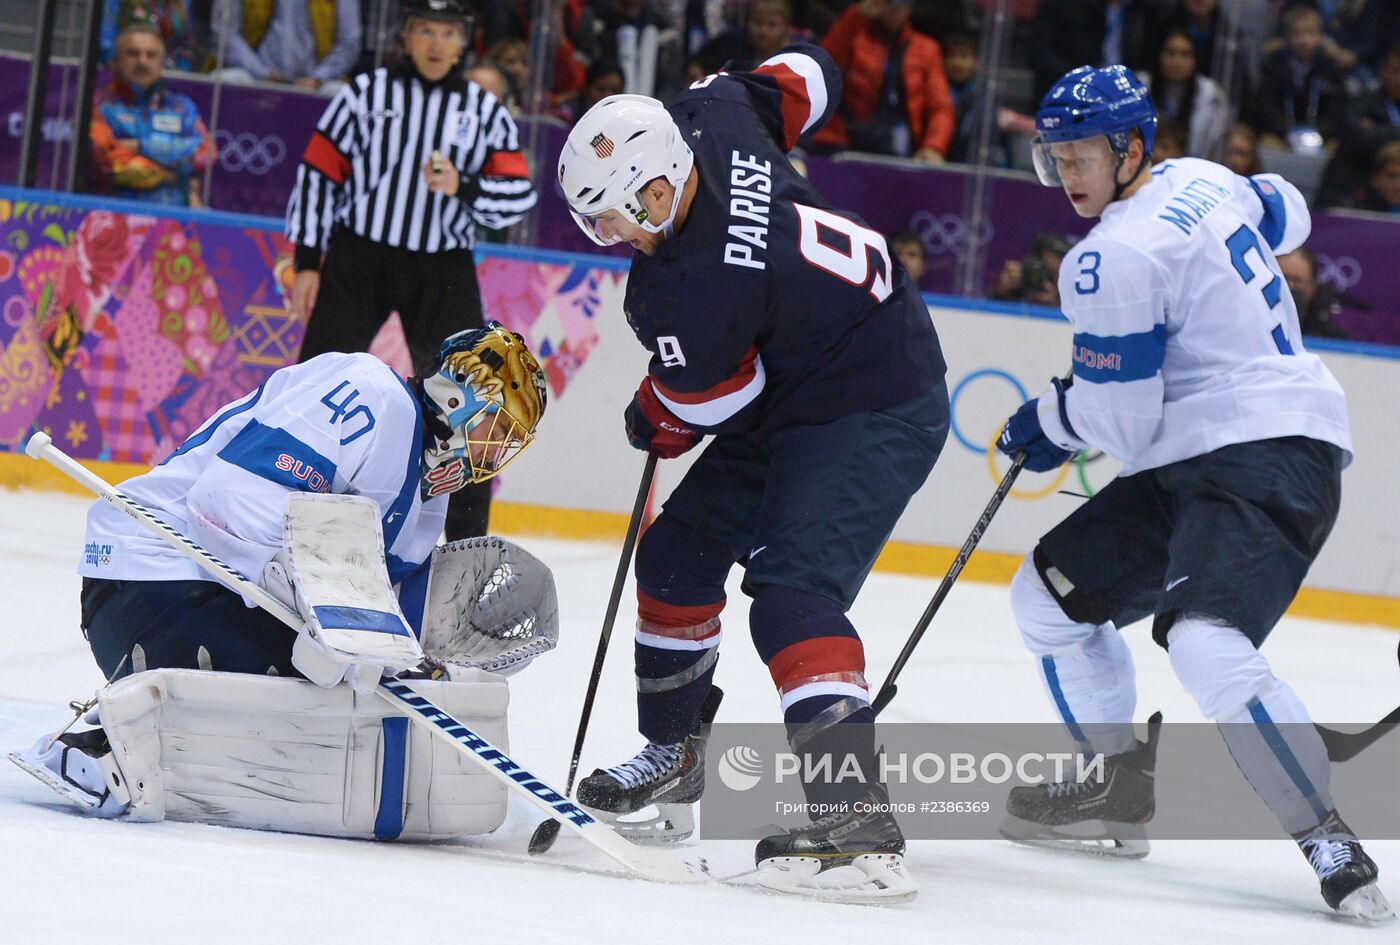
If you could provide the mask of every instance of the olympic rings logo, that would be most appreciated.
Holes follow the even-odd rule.
[[[1362,266],[1355,258],[1348,256],[1331,256],[1321,253],[1315,253],[1318,282],[1329,285],[1341,292],[1345,292],[1360,282],[1362,275]]]
[[[236,134],[221,128],[215,135],[220,168],[231,173],[246,172],[255,176],[264,176],[285,159],[287,150],[285,142],[279,136],[271,135],[264,137],[248,132]]]
[[[971,372],[960,380],[950,393],[950,432],[960,445],[975,454],[984,455],[992,482],[1000,482],[1005,471],[998,469],[999,452],[994,448],[1001,431],[999,425],[993,429],[991,436],[985,445],[969,437],[958,421],[958,406],[960,399],[971,383],[986,378],[998,379],[1010,385],[1018,397],[1018,405],[1030,399],[1027,390],[1015,376],[1001,369],[985,368]],[[1040,499],[1060,491],[1070,474],[1071,467],[1075,470],[1079,486],[1085,496],[1092,497],[1098,489],[1090,482],[1087,468],[1104,457],[1100,451],[1086,451],[1077,455],[1073,461],[1060,467],[1047,485],[1036,489],[1011,488],[1010,495],[1027,500]]]
[[[927,252],[932,256],[950,252],[957,256],[967,255],[972,243],[979,247],[989,244],[993,237],[994,228],[989,220],[984,219],[970,227],[962,217],[951,213],[938,215],[927,211],[918,211],[910,217],[909,227],[919,234]]]

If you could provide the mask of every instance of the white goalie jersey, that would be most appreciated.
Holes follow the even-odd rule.
[[[1124,462],[1123,476],[1204,454],[1231,444],[1297,435],[1325,441],[1352,452],[1344,391],[1319,358],[1305,349],[1294,304],[1274,257],[1299,247],[1310,232],[1310,216],[1300,192],[1276,174],[1242,178],[1218,163],[1182,158],[1154,167],[1152,181],[1127,200],[1108,204],[1098,225],[1065,257],[1059,278],[1062,308],[1073,326],[1073,385],[1066,391],[1064,416],[1043,406],[1039,413],[1048,436],[1066,448],[1096,447]]]
[[[423,501],[420,494],[423,421],[417,400],[394,371],[373,355],[332,353],[275,372],[259,389],[221,409],[157,467],[120,485],[121,490],[237,570],[255,580],[282,547],[285,497],[293,491],[361,495],[378,502],[390,579],[397,584],[425,562],[436,544],[446,517],[447,497]],[[118,510],[99,500],[90,511],[80,574],[86,577],[120,580],[211,580],[194,562],[178,553]]]

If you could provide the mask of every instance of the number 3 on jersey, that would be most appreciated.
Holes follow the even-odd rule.
[[[809,263],[854,285],[869,287],[870,294],[880,303],[892,293],[892,265],[885,238],[879,233],[832,212],[800,204],[794,204],[800,223],[799,250]],[[879,256],[872,276],[871,251]],[[827,231],[827,238],[823,238],[823,230]]]

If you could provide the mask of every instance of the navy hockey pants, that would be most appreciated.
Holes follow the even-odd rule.
[[[766,437],[718,436],[709,444],[665,503],[663,513],[641,539],[636,562],[639,603],[637,641],[639,727],[650,742],[676,742],[692,731],[715,668],[726,577],[736,562],[746,567],[742,590],[754,599],[750,609],[750,633],[778,688],[786,721],[795,726],[810,722],[871,721],[861,641],[845,615],[913,493],[926,481],[950,429],[947,390],[943,383],[926,393],[890,408],[851,415],[827,424],[789,428]]]
[[[120,666],[119,678],[147,669],[180,668],[301,677],[290,662],[296,633],[264,610],[247,607],[240,596],[218,584],[199,580],[155,581],[120,581],[84,578],[82,588],[82,625],[96,660],[105,676],[112,676]]]

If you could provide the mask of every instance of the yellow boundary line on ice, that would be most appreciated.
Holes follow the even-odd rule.
[[[492,528],[507,535],[535,535],[562,539],[611,541],[620,540],[627,528],[627,514],[570,509],[497,501],[492,508]],[[1304,586],[1288,611],[1291,616],[1400,628],[1400,599]],[[876,563],[877,571],[941,579],[956,555],[955,548],[891,541]],[[90,493],[54,468],[16,453],[0,453],[0,487],[41,489],[83,495]],[[1021,562],[1020,555],[978,550],[968,562],[961,576],[974,582],[1008,584]],[[84,461],[85,465],[114,483],[146,471],[148,467],[138,464]]]

